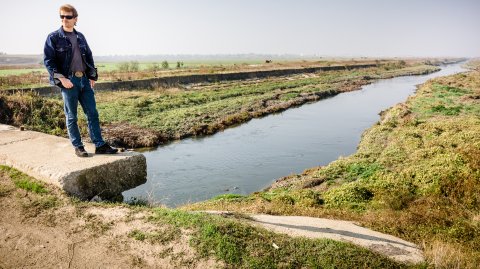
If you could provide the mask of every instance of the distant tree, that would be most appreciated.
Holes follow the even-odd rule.
[[[177,66],[175,67],[180,68],[182,68],[184,64],[183,62],[179,61],[177,61]]]
[[[168,69],[169,68],[169,64],[168,61],[164,60],[166,61],[162,61],[161,65],[163,69]]]

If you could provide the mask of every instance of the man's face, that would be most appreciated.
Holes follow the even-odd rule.
[[[75,24],[76,23],[78,18],[73,18],[69,19],[65,17],[63,17],[62,19],[61,17],[62,25],[65,28],[73,28]],[[72,12],[60,11],[60,16],[73,16],[73,14]]]

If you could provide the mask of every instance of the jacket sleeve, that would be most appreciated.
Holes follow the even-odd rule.
[[[82,33],[82,36],[86,44],[86,53],[85,55],[87,63],[89,63],[93,69],[94,70],[90,70],[89,74],[89,78],[95,81],[99,78],[98,77],[97,69],[95,66],[93,58],[92,52],[84,35]]]
[[[61,81],[57,78],[61,77],[65,77],[60,73],[59,73],[57,65],[55,61],[55,51],[53,39],[53,35],[51,33],[47,38],[47,39],[44,46],[44,64],[46,68],[50,75],[51,79],[54,83],[55,85],[60,86],[61,86]]]

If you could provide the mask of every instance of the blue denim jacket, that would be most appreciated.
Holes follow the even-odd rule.
[[[59,29],[49,34],[45,43],[44,50],[44,64],[50,75],[50,84],[62,87],[60,80],[56,77],[61,73],[64,77],[68,77],[71,72],[70,67],[72,59],[73,50],[72,49],[72,45],[65,33],[62,26]],[[86,67],[85,73],[88,78],[96,81],[98,78],[97,70],[95,67],[92,53],[84,36],[82,33],[78,32],[74,29],[74,31],[77,36],[78,43],[82,56],[82,58],[85,63]]]

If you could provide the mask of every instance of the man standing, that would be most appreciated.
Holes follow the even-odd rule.
[[[79,102],[87,117],[89,134],[92,141],[95,145],[95,154],[113,154],[117,153],[118,149],[113,148],[104,141],[101,135],[99,120],[93,88],[94,84],[98,77],[91,51],[83,34],[73,29],[78,19],[77,9],[70,5],[62,5],[59,11],[62,23],[62,27],[48,35],[44,48],[44,63],[50,75],[50,84],[60,87],[64,104],[64,109],[68,133],[72,144],[75,148],[75,154],[80,157],[87,157],[88,155],[82,142],[77,120],[77,108]]]

